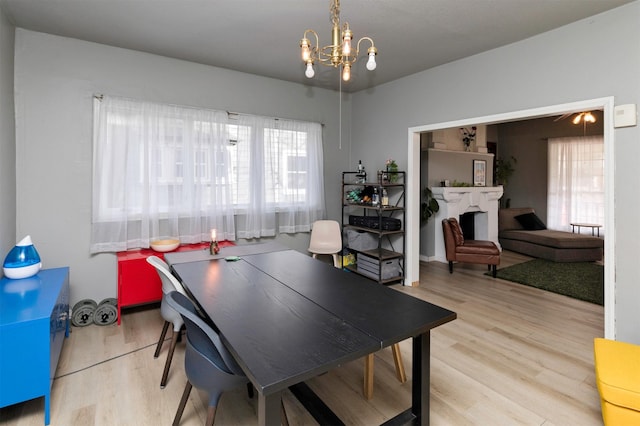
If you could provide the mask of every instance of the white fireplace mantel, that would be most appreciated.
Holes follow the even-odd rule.
[[[443,219],[453,217],[457,219],[464,213],[477,212],[474,219],[475,239],[493,241],[501,249],[498,239],[498,218],[499,200],[503,194],[503,186],[494,187],[435,187],[431,188],[433,196],[439,203],[439,210],[435,216],[435,260],[447,263],[442,226],[441,223]]]

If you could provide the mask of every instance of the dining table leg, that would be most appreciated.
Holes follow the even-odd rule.
[[[282,392],[276,392],[266,396],[259,392],[258,393],[258,424],[261,426],[280,426],[282,421],[281,416],[281,410]]]
[[[412,377],[413,381],[412,388],[412,414],[418,419],[421,425],[428,425],[430,412],[430,330],[413,338],[413,354]]]

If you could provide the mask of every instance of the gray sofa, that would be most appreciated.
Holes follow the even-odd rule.
[[[604,240],[598,237],[568,232],[545,229],[526,229],[515,216],[531,213],[535,213],[533,208],[509,208],[499,210],[499,224],[499,241],[503,249],[525,254],[532,257],[541,258],[557,262],[573,262],[596,261],[602,260],[604,249]]]

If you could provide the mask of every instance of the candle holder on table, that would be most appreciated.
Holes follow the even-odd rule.
[[[217,241],[216,230],[212,228],[211,233],[210,254],[212,255],[220,253],[220,249],[219,245]]]

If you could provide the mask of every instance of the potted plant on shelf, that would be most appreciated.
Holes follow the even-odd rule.
[[[471,151],[471,145],[472,143],[475,139],[477,127],[473,126],[470,131],[468,128],[460,128],[460,132],[462,136],[462,139],[466,153]]]
[[[389,182],[393,183],[397,182],[398,178],[398,167],[395,161],[395,160],[391,159],[391,158],[386,161],[385,166],[386,166],[386,170]]]

